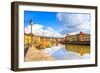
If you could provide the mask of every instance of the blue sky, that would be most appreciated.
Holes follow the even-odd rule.
[[[57,13],[55,12],[41,12],[37,11],[39,12],[35,11],[26,11],[24,12],[24,16],[25,20],[24,18],[25,26],[26,28],[29,24],[30,19],[32,19],[32,20],[34,24],[40,24],[44,26],[45,28],[50,27],[51,27],[57,31],[59,31],[60,28],[61,30],[61,26],[59,21],[56,16]]]
[[[42,35],[49,36],[50,36],[51,33],[52,35],[51,34],[52,38],[54,36],[56,37],[61,36],[59,37],[64,36],[71,33],[79,33],[81,31],[85,33],[90,34],[91,30],[90,32],[91,22],[91,15],[88,13],[73,13],[57,12],[47,12],[31,11],[24,11],[24,18],[25,30],[28,30],[26,31],[30,30],[28,26],[29,26],[29,22],[32,18],[33,26],[33,33],[37,35],[40,35],[40,33],[42,37]]]

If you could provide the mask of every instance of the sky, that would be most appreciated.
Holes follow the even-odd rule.
[[[27,27],[29,24],[30,19],[32,19],[34,25],[36,22],[36,24],[40,24],[44,26],[44,28],[51,27],[56,30],[59,31],[59,30],[61,27],[61,26],[58,19],[57,20],[56,14],[58,13],[54,12],[39,12],[33,11],[35,12],[31,11],[25,11],[24,15],[25,17],[25,26]],[[57,26],[57,27],[56,28],[56,26]]]
[[[67,35],[68,34],[79,33],[81,31],[85,33],[90,34],[90,30],[91,24],[90,25],[91,21],[91,16],[90,14],[78,13],[73,13],[57,12],[47,12],[31,11],[24,11],[24,21],[25,29],[25,33],[30,33],[30,28],[29,21],[32,20],[32,25],[33,29],[32,30],[33,34],[41,36],[54,37],[63,37]]]

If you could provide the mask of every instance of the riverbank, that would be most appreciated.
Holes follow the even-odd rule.
[[[69,41],[67,42],[62,42],[60,43],[65,44],[78,45],[84,45],[89,46],[90,44],[90,42],[84,41],[78,41],[80,42],[76,41],[70,41],[72,42]]]

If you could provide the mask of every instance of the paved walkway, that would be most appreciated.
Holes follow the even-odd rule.
[[[43,53],[39,50],[33,47],[30,47],[27,52],[25,56],[25,61],[50,61],[55,60],[55,59],[47,54]]]

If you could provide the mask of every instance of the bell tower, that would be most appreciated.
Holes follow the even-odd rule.
[[[31,47],[33,42],[33,38],[32,27],[32,20],[31,18],[29,22],[31,29]]]

